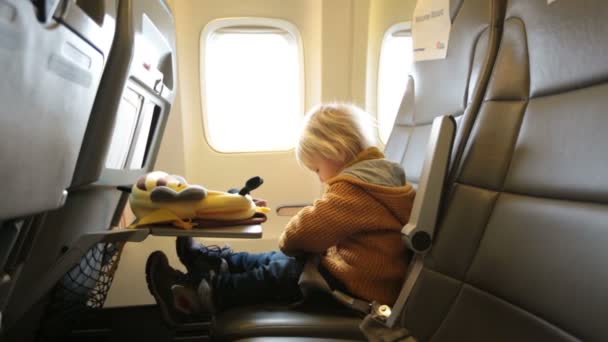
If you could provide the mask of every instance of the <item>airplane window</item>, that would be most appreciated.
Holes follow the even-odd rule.
[[[205,133],[210,146],[220,152],[245,152],[289,150],[294,147],[294,138],[303,113],[303,67],[301,41],[296,29],[288,23],[279,20],[269,19],[271,26],[264,22],[252,25],[250,17],[248,22],[233,22],[239,19],[226,19],[228,25],[220,25],[212,30],[206,29],[201,38],[202,74],[201,79]]]
[[[378,77],[378,87],[377,104],[379,135],[383,142],[386,142],[389,136],[407,85],[408,76],[410,72],[413,61],[411,32],[409,23],[401,23],[391,26],[385,33],[381,49]]]

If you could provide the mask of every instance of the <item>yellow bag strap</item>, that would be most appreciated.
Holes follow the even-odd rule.
[[[145,216],[131,224],[128,228],[137,228],[148,225],[152,224],[169,223],[177,227],[182,229],[189,230],[193,228],[196,224],[189,221],[183,220],[176,215],[172,212],[166,209],[159,209]]]

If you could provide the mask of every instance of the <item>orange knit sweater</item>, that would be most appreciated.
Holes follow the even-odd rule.
[[[327,181],[327,187],[321,199],[315,201],[313,205],[302,210],[290,220],[279,241],[279,247],[286,254],[312,253],[323,254],[321,263],[333,276],[341,281],[353,295],[371,301],[392,305],[398,295],[406,273],[407,263],[405,246],[401,239],[400,231],[409,218],[415,194],[414,188],[408,184],[393,186],[380,185],[369,182],[344,172]],[[384,158],[383,154],[376,148],[370,148],[360,154],[351,165],[356,168],[358,163],[367,160]]]

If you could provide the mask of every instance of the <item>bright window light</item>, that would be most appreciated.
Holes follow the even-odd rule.
[[[412,42],[410,27],[410,23],[400,23],[390,27],[387,31],[384,37],[381,49],[378,80],[378,95],[377,99],[378,111],[378,121],[379,135],[383,142],[387,141],[391,131],[405,91],[409,74],[413,63]]]
[[[236,19],[228,19],[225,23],[203,34],[204,39],[202,68],[203,72],[202,80],[205,132],[210,146],[220,152],[238,152],[283,151],[294,147],[294,138],[303,114],[303,84],[302,55],[300,39],[294,26],[282,21],[270,22],[281,26],[268,25],[268,21],[252,24],[250,19],[246,22],[235,22]]]

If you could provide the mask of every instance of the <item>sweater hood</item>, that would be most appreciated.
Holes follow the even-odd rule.
[[[377,201],[386,207],[401,223],[405,224],[409,217],[409,210],[403,211],[403,203],[412,203],[412,198],[415,194],[415,189],[409,184],[407,184],[405,173],[400,165],[385,159],[383,154],[377,147],[372,147],[363,151],[336,176],[327,181],[328,186],[334,183],[343,181],[356,185],[364,190]]]
[[[394,187],[402,186],[406,185],[406,178],[402,167],[398,164],[385,159],[383,154],[376,148],[371,148],[362,152],[357,158],[355,163],[349,164],[339,175],[350,176],[360,179],[365,182],[381,186]]]

